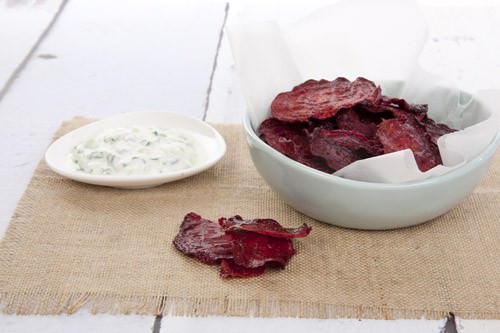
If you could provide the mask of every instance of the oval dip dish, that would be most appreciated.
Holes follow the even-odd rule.
[[[89,184],[128,189],[137,189],[153,187],[197,174],[215,165],[225,155],[226,147],[224,139],[215,129],[203,121],[180,114],[167,112],[134,112],[103,119],[89,124],[70,132],[53,142],[46,151],[45,161],[50,169],[59,174],[70,179]],[[181,153],[188,150],[188,155],[184,158]],[[123,169],[136,165],[128,171]],[[96,172],[93,166],[99,166]],[[88,159],[92,155],[94,159]],[[119,166],[116,160],[120,161]]]

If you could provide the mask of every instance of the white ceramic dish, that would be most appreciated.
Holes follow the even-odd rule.
[[[254,165],[262,177],[281,198],[286,203],[297,210],[317,220],[344,227],[359,229],[389,229],[405,227],[425,222],[443,214],[460,203],[474,188],[478,184],[486,170],[500,142],[500,134],[475,158],[463,166],[441,176],[420,181],[396,184],[363,182],[347,179],[321,172],[301,164],[276,151],[261,140],[255,132],[247,114],[244,119],[244,128],[248,145]]]
[[[226,150],[226,145],[224,139],[213,127],[202,121],[180,114],[165,112],[137,112],[124,114],[97,121],[77,129],[63,136],[54,142],[46,151],[45,160],[49,168],[61,175],[74,180],[90,184],[131,189],[148,188],[188,177],[210,168],[222,158]],[[151,126],[163,128],[173,128],[183,130],[191,133],[201,145],[206,153],[206,161],[187,169],[161,174],[125,176],[103,175],[93,175],[76,170],[74,165],[70,158],[70,152],[76,145],[94,136],[98,133],[109,128],[128,126]]]

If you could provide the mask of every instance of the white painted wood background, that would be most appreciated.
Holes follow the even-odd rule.
[[[244,100],[235,74],[229,46],[223,32],[224,24],[278,18],[292,21],[323,5],[334,1],[305,1],[297,3],[288,1],[225,1],[111,0],[0,0],[0,150],[3,156],[0,163],[0,236],[4,234],[17,203],[59,123],[78,115],[100,118],[124,112],[143,110],[168,110],[180,112],[212,122],[239,122],[245,109]],[[327,320],[280,318],[273,319],[212,317],[203,318],[136,316],[92,315],[83,310],[74,315],[46,316],[28,316],[0,315],[0,332],[241,332],[304,332],[440,332],[445,320],[396,320],[392,321],[347,319]],[[500,89],[500,3],[496,1],[429,1],[420,1],[430,30],[430,39],[420,61],[427,70],[449,77],[466,90]],[[459,332],[500,332],[500,321],[458,320]]]

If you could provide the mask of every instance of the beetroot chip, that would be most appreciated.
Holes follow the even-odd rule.
[[[438,138],[444,135],[455,131],[455,130],[442,123],[437,123],[427,116],[428,108],[427,104],[409,104],[403,99],[385,97],[387,96],[382,96],[379,104],[369,107],[365,107],[365,110],[378,113],[383,112],[385,113],[390,112],[393,116],[389,118],[410,117],[416,119],[418,123],[424,127],[425,131],[429,136],[432,142],[436,144]],[[337,121],[339,123],[338,118]]]
[[[223,278],[240,278],[253,277],[261,275],[265,272],[267,266],[262,266],[254,268],[249,268],[242,266],[236,264],[233,260],[227,259],[223,259],[221,262],[220,276]]]
[[[389,97],[382,95],[378,103],[370,105],[365,105],[359,106],[368,112],[375,114],[379,114],[383,118],[388,119],[395,118],[401,116],[409,116],[418,117],[426,114],[428,107],[424,104],[410,104],[403,99],[391,97]]]
[[[274,118],[288,122],[303,122],[313,119],[325,119],[333,116],[340,110],[344,108],[348,108],[358,104],[376,104],[379,100],[381,96],[381,89],[371,81],[360,77],[352,82],[345,78],[338,78],[332,81],[322,80],[318,81],[314,80],[309,80],[295,87],[291,91],[278,94],[271,104],[271,113]]]
[[[383,96],[380,88],[371,81],[360,77],[353,81],[341,77],[332,81],[322,80],[309,80],[295,87],[290,91],[278,94],[271,104],[271,118],[264,121],[259,129],[261,138],[270,146],[296,161],[313,168],[330,174],[358,160],[407,148],[412,149],[420,170],[425,171],[442,162],[437,145],[438,138],[444,135],[456,131],[443,124],[437,123],[427,116],[428,108],[427,104],[411,104],[401,98]]]
[[[338,128],[339,129],[354,131],[358,132],[362,134],[368,138],[372,138],[375,136],[377,129],[377,124],[381,122],[382,120],[378,114],[372,113],[363,108],[350,108],[341,110],[337,113],[335,117]]]
[[[287,239],[292,238],[306,237],[310,232],[312,228],[308,226],[305,223],[301,226],[297,228],[284,228],[278,221],[271,219],[261,219],[243,220],[241,216],[237,215],[228,219],[224,218],[219,218],[219,223],[225,230],[232,231],[248,231],[268,236]]]
[[[312,154],[319,156],[325,159],[329,167],[335,170],[338,170],[357,160],[379,155],[383,152],[383,148],[377,140],[369,139],[359,132],[344,130],[330,130],[318,129],[313,132],[311,140],[311,150]]]
[[[456,131],[456,130],[449,127],[445,124],[439,123],[434,122],[432,119],[428,118],[427,119],[424,123],[425,128],[427,133],[429,134],[431,141],[435,144],[437,144],[437,140],[442,136]]]
[[[437,165],[442,163],[438,148],[432,141],[430,137],[426,132],[425,127],[418,123],[415,118],[407,117],[400,117],[398,118],[385,120],[380,124],[377,132],[377,136],[384,147],[384,153],[389,153],[405,149],[411,149],[415,157],[419,169],[424,172],[432,168]]]
[[[385,108],[393,108],[402,110],[406,111],[410,111],[412,109],[410,104],[405,101],[404,99],[396,98],[392,97],[382,96],[380,100],[380,104],[379,104],[382,109]]]
[[[228,219],[220,218],[218,224],[203,218],[195,213],[190,213],[185,216],[178,233],[174,239],[173,244],[180,251],[186,255],[196,258],[206,264],[221,264],[220,274],[221,278],[240,278],[257,276],[263,274],[267,268],[284,268],[290,259],[295,253],[292,238],[303,237],[307,236],[312,229],[305,224],[297,228],[284,228],[277,221],[270,219],[264,219],[244,220],[238,215]]]
[[[226,233],[232,237],[234,262],[238,265],[249,268],[255,268],[268,265],[284,268],[290,258],[296,253],[291,239],[271,237],[252,232],[240,231],[227,231]]]
[[[416,119],[425,129],[431,140],[434,144],[438,144],[437,143],[438,138],[442,136],[456,131],[456,130],[449,127],[445,124],[441,123],[436,123],[433,119],[428,118],[427,114],[423,113],[416,117]]]
[[[232,237],[226,234],[222,227],[216,223],[203,218],[195,213],[190,213],[185,216],[180,228],[180,231],[173,240],[173,244],[178,250],[187,255],[196,258],[202,262],[208,264],[216,264],[222,259],[230,259],[233,257],[232,250]]]
[[[268,118],[260,125],[259,130],[260,136],[267,144],[283,154],[298,162],[308,166],[328,173],[332,172],[323,159],[317,157],[312,155],[309,148],[308,123],[288,123],[272,118]]]
[[[308,148],[308,140],[305,130],[307,123],[296,123],[292,124],[283,122],[273,118],[268,118],[260,125],[259,132],[262,139],[280,152],[294,159],[298,159],[302,156],[307,154]]]

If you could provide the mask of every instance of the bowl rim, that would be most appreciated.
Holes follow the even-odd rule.
[[[486,148],[470,161],[459,167],[439,176],[430,178],[402,183],[391,183],[369,182],[350,179],[326,173],[307,166],[296,161],[279,152],[264,142],[256,133],[252,126],[249,113],[248,111],[244,114],[243,121],[243,126],[246,134],[252,138],[254,142],[280,161],[293,167],[308,173],[313,177],[320,178],[325,181],[352,187],[367,189],[398,190],[424,187],[453,180],[460,177],[479,166],[493,157],[497,148],[500,144],[500,133],[499,131]]]

